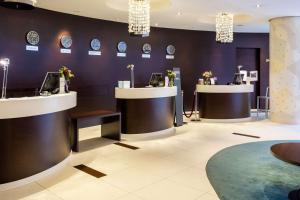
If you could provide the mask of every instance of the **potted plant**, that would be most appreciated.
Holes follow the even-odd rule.
[[[70,80],[75,77],[71,70],[66,67],[67,66],[62,66],[59,70],[61,80],[60,83],[60,93],[69,92],[69,88]]]
[[[202,75],[202,76],[204,80],[204,85],[211,85],[211,80],[209,79],[211,79],[213,75],[211,71],[205,71]]]
[[[176,73],[175,72],[171,70],[167,70],[167,76],[169,80],[169,87],[173,87],[174,86],[175,76],[176,78]]]

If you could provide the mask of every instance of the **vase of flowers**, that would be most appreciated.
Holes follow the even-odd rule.
[[[63,66],[59,69],[60,77],[60,93],[63,93],[67,92],[67,93],[69,92],[69,88],[70,80],[75,77],[71,70],[66,67],[67,66]]]
[[[167,86],[172,87],[174,86],[175,76],[176,78],[176,73],[175,72],[171,70],[167,70],[167,76],[169,80],[169,85]]]
[[[211,71],[205,71],[202,75],[202,76],[204,80],[204,85],[211,85],[211,80],[209,79],[211,79],[213,75]]]

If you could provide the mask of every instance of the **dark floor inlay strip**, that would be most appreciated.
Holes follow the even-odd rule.
[[[73,167],[75,167],[75,168],[84,172],[88,174],[97,178],[100,178],[107,175],[103,173],[89,167],[84,165],[78,165]]]
[[[233,133],[231,134],[242,136],[254,138],[261,138],[258,136],[250,135],[238,133]]]
[[[134,150],[140,149],[137,147],[126,144],[118,142],[117,143],[113,143],[116,145],[127,148]]]

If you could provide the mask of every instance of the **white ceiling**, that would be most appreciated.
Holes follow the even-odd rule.
[[[215,15],[219,12],[229,12],[235,14],[234,31],[237,32],[268,32],[269,28],[268,24],[268,20],[275,17],[286,16],[300,16],[300,0],[151,0],[152,5],[151,18],[151,25],[160,27],[184,29],[195,30],[200,30],[215,31]],[[89,17],[127,23],[128,17],[127,8],[128,4],[128,0],[38,0],[37,7],[43,8],[56,11]],[[261,4],[259,9],[256,4]]]

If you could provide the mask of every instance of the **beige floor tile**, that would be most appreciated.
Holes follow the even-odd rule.
[[[183,184],[192,188],[196,189],[205,193],[211,191],[211,185],[206,175],[206,172],[202,170],[200,169],[202,168],[190,167],[192,168],[188,168],[180,172],[175,174],[172,176],[168,177],[168,179],[177,183]]]
[[[125,194],[127,195],[120,197],[122,198],[115,199],[118,200],[143,200],[143,199],[135,195],[131,194]]]
[[[152,174],[147,171],[140,170],[135,168],[129,168],[110,175],[105,177],[103,177],[103,180],[108,183],[121,189],[131,192],[135,191],[146,186],[162,180],[162,177],[155,175]]]
[[[204,193],[198,190],[188,187],[184,186],[186,185],[176,183],[169,180],[163,180],[163,181],[153,184],[142,189],[134,193],[137,195],[141,197],[146,200],[164,200],[168,199],[177,200],[194,200],[198,197],[199,197]]]
[[[174,162],[166,159],[161,159],[161,160],[153,162],[150,162],[142,163],[137,166],[136,165],[136,170],[142,171],[145,172],[165,178],[173,175],[183,170],[188,168],[188,166],[183,163]]]
[[[113,200],[118,198],[128,193],[106,183],[101,182],[97,180],[93,180],[95,181],[86,182],[77,185],[73,185],[73,187],[65,187],[67,188],[62,187],[53,189],[54,188],[49,188],[49,190],[56,194],[58,196],[65,200],[97,200],[101,199],[106,200]]]
[[[0,192],[0,199],[3,200],[61,200],[61,198],[60,198],[54,194],[46,190],[42,187],[39,185],[35,183],[31,183],[31,184],[26,185],[15,189],[9,190],[2,192]]]
[[[96,159],[91,162],[86,164],[88,166],[99,171],[108,175],[118,171],[123,170],[129,167],[129,165],[125,162],[120,162],[120,160],[119,159],[115,159],[110,157],[102,157],[97,159]]]
[[[66,189],[70,188],[71,189],[77,185],[79,185],[90,182],[96,179],[96,178],[78,170],[74,168],[70,167],[62,170],[56,174],[54,175],[43,178],[40,180],[36,182],[43,187],[53,191],[61,189],[61,188]]]
[[[110,158],[126,164],[127,165],[131,167],[136,167],[145,164],[153,162],[160,162],[162,159],[159,157],[149,154],[143,152],[138,150],[133,151],[132,149],[131,152],[126,153],[116,154],[108,157]]]
[[[203,195],[196,199],[197,200],[218,200],[220,199],[216,196],[209,193],[207,193]]]

